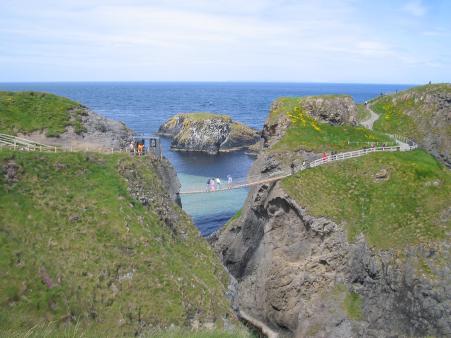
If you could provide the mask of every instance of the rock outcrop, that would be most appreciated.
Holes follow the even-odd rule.
[[[81,130],[77,132],[72,126],[68,126],[65,131],[56,137],[49,137],[42,131],[37,131],[25,134],[19,132],[18,136],[33,140],[33,141],[54,146],[61,146],[78,150],[109,150],[113,148],[117,149],[125,149],[132,139],[133,131],[127,127],[124,123],[109,119],[94,112],[83,106],[79,106],[77,113],[80,116]]]
[[[407,336],[447,336],[451,330],[451,288],[449,243],[445,241],[422,244],[413,244],[401,249],[382,250],[371,247],[364,236],[360,234],[354,242],[349,240],[343,223],[337,223],[325,217],[314,217],[288,193],[279,182],[257,186],[251,189],[240,216],[210,238],[211,243],[236,281],[235,307],[264,323],[283,336],[304,337],[384,337]],[[275,154],[270,148],[283,136],[291,121],[284,113],[277,113],[282,108],[276,102],[264,128],[265,150],[261,152],[249,175],[268,175],[273,172],[288,168],[287,158],[314,159],[318,154],[301,151],[295,154]],[[335,124],[354,123],[352,106],[340,117],[335,114],[334,104],[328,102],[327,111],[315,115],[314,108],[312,116]]]
[[[226,152],[247,149],[259,142],[260,136],[257,131],[240,123],[232,121],[228,116],[205,113],[192,113],[188,114],[178,114],[166,121],[158,130],[160,135],[172,138],[171,150],[180,151],[188,151],[205,152],[211,154],[216,154],[219,152]]]

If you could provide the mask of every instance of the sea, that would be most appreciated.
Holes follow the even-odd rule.
[[[355,101],[360,103],[379,95],[406,89],[412,85],[309,83],[275,83],[165,82],[63,82],[47,83],[0,83],[0,91],[36,91],[52,93],[70,98],[79,102],[96,112],[109,118],[122,121],[137,133],[154,134],[161,124],[174,114],[186,112],[210,112],[230,115],[235,120],[261,130],[272,103],[277,97],[331,94],[344,94],[351,95]],[[182,186],[182,190],[204,185],[210,177],[219,177],[224,181],[229,174],[235,179],[246,177],[254,159],[242,152],[214,155],[195,153],[174,152],[170,150],[170,140],[162,139],[164,156],[169,159],[176,169]],[[238,189],[230,191],[181,196],[183,208],[192,218],[202,235],[207,236],[222,226],[235,214],[240,210],[247,195],[247,189]]]

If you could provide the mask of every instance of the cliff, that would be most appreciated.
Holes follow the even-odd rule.
[[[125,148],[133,135],[132,131],[120,122],[108,119],[93,112],[86,107],[72,100],[52,94],[36,92],[0,92],[0,133],[23,137],[44,144],[83,150],[90,149],[90,150],[118,148]]]
[[[451,84],[446,83],[444,84],[434,84],[417,87],[391,95],[381,97],[374,100],[371,105],[375,112],[380,114],[380,118],[375,122],[374,129],[390,133],[396,133],[413,139],[430,153],[449,167],[451,167],[450,152],[451,154]]]
[[[214,330],[210,335],[223,337],[248,336],[245,331],[232,331],[239,326],[226,295],[229,278],[221,263],[189,218],[174,202],[175,194],[180,188],[174,168],[164,159],[139,158],[120,153],[106,154],[91,152],[65,152],[49,153],[0,150],[0,336],[115,336],[153,335],[172,327],[181,328],[167,334],[171,336],[185,336],[192,330]],[[8,114],[2,111],[2,130],[11,133],[51,132],[55,139],[67,133],[74,102],[62,98],[38,94],[26,94],[26,107],[33,106],[41,113],[50,114],[48,122],[28,120],[31,109],[23,111],[15,98],[19,94],[9,95]],[[55,119],[51,119],[51,112],[56,110],[68,119],[62,123],[56,112]],[[113,135],[109,139],[107,131],[101,140],[118,140],[121,136]],[[40,105],[36,103],[34,95],[39,95]],[[89,129],[81,134],[90,135]]]
[[[423,150],[405,153],[380,153],[306,170],[280,182],[261,185],[251,189],[242,211],[212,238],[213,245],[231,274],[237,280],[234,306],[283,335],[301,337],[375,337],[445,335],[450,331],[450,319],[449,195],[451,179],[449,172]],[[320,100],[325,110],[317,115],[308,102],[318,102],[316,98],[283,98],[275,102],[264,128],[265,148],[259,155],[249,175],[268,175],[276,171],[320,157],[322,151],[341,151],[358,147],[367,142],[388,142],[385,135],[354,126],[355,103],[345,97],[325,97]]]
[[[230,117],[223,115],[219,115],[207,113],[191,113],[187,114],[178,114],[172,117],[161,126],[159,130],[160,135],[172,138],[171,149],[179,151],[194,151],[205,152],[211,154],[216,154],[219,152],[227,152],[246,149],[256,144],[260,139],[259,133],[255,130],[237,122],[232,121]]]

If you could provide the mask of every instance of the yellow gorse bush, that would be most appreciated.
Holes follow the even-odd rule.
[[[315,130],[319,132],[322,130],[319,126],[318,122],[306,112],[305,111],[302,107],[299,106],[294,108],[292,112],[288,112],[288,116],[290,119],[293,124],[299,123],[306,127],[308,123]]]

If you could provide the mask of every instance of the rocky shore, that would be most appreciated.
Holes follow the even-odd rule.
[[[214,155],[220,152],[228,152],[240,150],[253,150],[260,139],[260,135],[256,130],[234,121],[229,116],[206,113],[190,113],[186,114],[178,114],[172,117],[163,124],[159,129],[159,135],[172,138],[171,149],[175,151],[184,151],[203,152]]]

